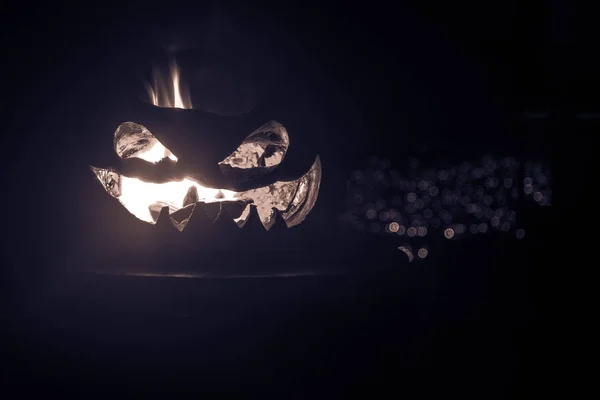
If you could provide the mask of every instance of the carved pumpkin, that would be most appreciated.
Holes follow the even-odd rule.
[[[302,176],[293,180],[272,182],[266,185],[257,185],[241,191],[212,187],[203,181],[202,173],[183,176],[169,180],[152,181],[122,174],[112,169],[92,167],[92,170],[107,192],[116,199],[132,214],[141,220],[152,224],[156,223],[162,208],[167,207],[173,224],[180,232],[184,229],[195,209],[197,203],[220,203],[226,206],[240,205],[240,215],[223,215],[221,206],[217,218],[233,218],[239,227],[244,227],[250,213],[250,207],[255,207],[265,229],[269,230],[275,222],[276,211],[280,212],[287,227],[295,226],[304,220],[316,202],[321,178],[321,164],[318,155],[311,168]],[[274,121],[270,121],[254,131],[227,157],[218,164],[225,178],[219,181],[247,181],[269,174],[283,161],[290,142],[288,133],[283,125]],[[175,167],[179,158],[166,147],[145,127],[133,122],[125,122],[118,127],[114,135],[114,147],[117,154],[123,160],[136,158],[152,164],[161,163]]]

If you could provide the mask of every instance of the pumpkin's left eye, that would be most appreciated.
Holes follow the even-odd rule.
[[[115,150],[118,156],[124,159],[131,158],[139,158],[149,162],[156,163],[166,158],[171,160],[177,162],[178,158],[167,148],[145,127],[139,124],[132,122],[125,122],[120,125],[115,132],[114,137],[114,144]]]

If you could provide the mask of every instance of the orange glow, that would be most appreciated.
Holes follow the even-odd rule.
[[[121,181],[121,195],[118,199],[131,213],[141,220],[152,223],[155,222],[150,212],[150,207],[155,204],[162,206],[167,206],[172,213],[184,207],[184,200],[191,187],[195,187],[198,194],[198,201],[206,203],[229,201],[236,201],[236,193],[232,191],[205,187],[194,181],[189,179],[184,179],[180,181],[174,181],[157,184],[155,183],[144,182],[136,178],[122,176]]]
[[[140,151],[137,157],[149,162],[156,163],[160,161],[165,158],[168,158],[176,162],[178,161],[178,158],[168,149],[157,140],[155,138],[150,144],[147,148],[142,151]]]
[[[159,183],[146,182],[135,177],[124,176],[111,169],[90,167],[108,193],[119,201],[129,212],[142,221],[155,224],[163,207],[168,208],[171,221],[178,230],[183,230],[190,219],[197,203],[240,202],[246,205],[241,215],[233,220],[239,227],[243,227],[247,221],[253,206],[266,231],[270,229],[279,214],[288,228],[303,222],[316,202],[321,180],[321,164],[318,155],[310,170],[298,179],[274,182],[268,185],[239,192],[223,189],[207,187],[194,179],[186,178]],[[277,121],[269,121],[249,135],[233,154],[220,163],[227,173],[238,170],[255,170],[265,167],[261,174],[268,173],[282,162],[289,144],[289,138],[286,129]],[[177,162],[178,158],[167,148],[145,127],[130,120],[119,125],[114,135],[114,149],[121,159],[138,158],[151,163],[156,163],[165,159]],[[180,72],[177,64],[172,62],[168,79],[155,70],[153,76],[153,85],[146,85],[152,105],[163,108],[191,109],[192,105],[187,88],[181,86]]]
[[[198,203],[232,202],[241,201],[247,205],[242,214],[234,220],[239,227],[243,227],[250,214],[250,206],[254,207],[264,228],[269,230],[275,222],[275,208],[280,212],[287,227],[292,227],[302,222],[311,210],[317,199],[321,177],[321,164],[318,155],[310,170],[300,178],[289,181],[278,181],[266,186],[239,192],[223,189],[207,187],[192,179],[187,178],[160,183],[145,182],[138,178],[121,175],[113,170],[91,167],[92,171],[108,193],[115,198],[132,214],[142,221],[155,224],[161,209],[167,206],[174,226],[181,231],[187,223],[187,219],[179,220],[173,214],[186,208],[193,213],[193,206]]]
[[[185,86],[182,91],[179,67],[175,61],[172,61],[170,68],[170,73],[167,79],[156,69],[154,70],[153,77],[153,84],[146,86],[152,104],[158,107],[165,108],[170,108],[191,109],[192,105],[190,97],[185,95],[190,92]]]
[[[158,141],[158,139],[143,126],[132,122],[125,122],[120,125],[115,132],[114,137],[114,144],[117,155],[124,159],[136,157],[155,164],[165,158],[177,162],[178,158],[168,149]]]
[[[173,84],[174,100],[174,107],[182,109],[191,108],[191,103],[189,107],[186,107],[181,96],[180,85],[180,81],[179,70],[174,62],[171,71],[172,80]]]

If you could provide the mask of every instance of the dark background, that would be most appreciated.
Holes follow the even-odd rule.
[[[111,242],[102,229],[126,236],[136,229],[108,219],[111,209],[88,190],[86,164],[110,165],[108,136],[115,130],[115,114],[141,93],[153,62],[165,62],[167,49],[177,51],[184,70],[203,70],[192,84],[192,100],[209,110],[236,115],[247,111],[287,123],[300,154],[321,154],[324,165],[323,191],[313,217],[295,233],[294,252],[318,232],[328,238],[328,245],[344,248],[345,237],[330,225],[343,198],[344,179],[370,155],[384,156],[400,164],[412,153],[427,158],[476,159],[486,152],[552,161],[555,186],[579,187],[593,151],[590,144],[596,121],[597,64],[586,50],[594,37],[585,20],[592,17],[568,2],[404,2],[402,6],[367,4],[324,6],[178,4],[101,4],[82,7],[31,4],[11,11],[2,27],[6,126],[3,136],[3,180],[8,183],[3,246],[1,329],[2,386],[37,384],[87,394],[105,386],[131,391],[250,390],[260,385],[301,398],[307,388],[319,386],[338,397],[359,385],[427,398],[452,393],[488,398],[536,397],[550,357],[540,327],[540,298],[550,271],[548,249],[559,215],[555,207],[527,216],[528,241],[520,243],[498,236],[444,247],[418,267],[375,251],[372,241],[352,238],[353,267],[360,274],[261,279],[181,279],[104,276],[77,273],[69,255]],[[308,247],[299,264],[321,265],[320,252]],[[554,204],[561,204],[561,192],[557,187]],[[112,228],[98,228],[101,220]]]

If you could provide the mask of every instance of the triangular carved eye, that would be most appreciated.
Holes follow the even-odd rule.
[[[118,156],[124,159],[133,158],[139,158],[152,163],[156,163],[166,158],[171,160],[177,162],[178,158],[167,148],[159,142],[156,138],[148,129],[141,125],[133,122],[125,122],[120,125],[115,132],[114,137],[114,144],[115,150]]]
[[[289,136],[284,126],[276,121],[270,121],[254,131],[245,139],[235,151],[219,163],[220,168],[224,174],[232,178],[242,180],[253,178],[267,174],[278,166],[283,160],[287,152],[289,145]]]

